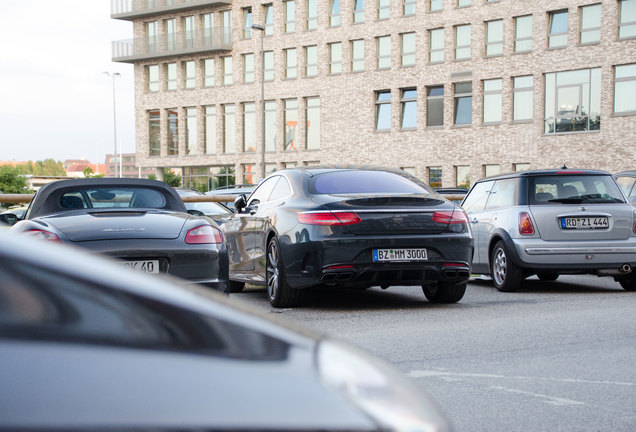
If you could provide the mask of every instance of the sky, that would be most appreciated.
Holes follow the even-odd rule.
[[[135,152],[134,84],[133,65],[111,62],[111,41],[132,39],[132,22],[110,19],[110,0],[0,0],[0,14],[2,21],[0,28],[0,161],[8,161],[85,159],[95,163],[103,163],[107,154],[113,154],[115,146],[113,112],[113,79],[102,72],[121,73],[114,79],[117,143],[120,153],[131,153]]]

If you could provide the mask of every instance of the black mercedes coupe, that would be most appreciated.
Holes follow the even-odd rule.
[[[400,170],[364,167],[305,167],[278,171],[267,177],[249,197],[241,195],[235,200],[236,211],[222,226],[227,241],[230,266],[230,292],[240,292],[246,283],[266,285],[270,303],[275,307],[289,307],[298,305],[303,301],[308,288],[326,286],[365,288],[373,286],[412,285],[421,286],[427,300],[438,303],[455,303],[463,297],[470,272],[473,243],[466,215],[462,208],[438,195],[424,183]]]
[[[23,220],[17,222],[11,230],[35,236],[46,240],[72,244],[119,259],[122,265],[152,274],[168,274],[225,291],[228,283],[228,263],[227,252],[222,232],[214,221],[208,217],[189,214],[177,192],[165,183],[156,180],[120,178],[94,178],[56,181],[40,188],[31,202]]]

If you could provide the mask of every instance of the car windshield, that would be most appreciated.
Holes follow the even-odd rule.
[[[419,184],[415,181],[394,173],[383,171],[367,171],[350,170],[346,171],[335,171],[323,173],[312,178],[309,184],[310,193],[315,194],[414,194],[429,194],[430,192],[423,184]]]
[[[559,203],[567,204],[620,203],[625,202],[618,187],[609,175],[554,175],[550,176],[539,176],[530,178],[529,191],[529,203],[536,205]]]
[[[105,187],[101,188],[89,188],[78,190],[71,190],[64,193],[60,198],[60,207],[67,209],[98,208],[164,208],[166,204],[166,200],[163,194],[159,191],[154,189],[133,187],[128,188],[114,187]]]
[[[186,202],[185,205],[188,210],[197,210],[205,214],[230,214],[233,212],[226,207],[220,204],[213,202]]]

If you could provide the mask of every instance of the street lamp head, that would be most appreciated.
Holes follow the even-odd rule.
[[[103,74],[109,76],[121,76],[121,74],[117,72],[112,73],[107,71],[104,71]]]
[[[265,28],[263,25],[256,24],[252,24],[251,27],[253,29],[259,30],[264,32]]]

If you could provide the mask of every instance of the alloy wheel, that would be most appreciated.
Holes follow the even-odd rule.
[[[278,247],[275,241],[269,241],[267,257],[266,278],[268,298],[272,299],[275,298],[278,292],[280,280],[279,275],[279,254]]]
[[[507,263],[507,259],[504,249],[498,248],[495,254],[493,265],[493,278],[497,286],[503,285],[506,279]]]

